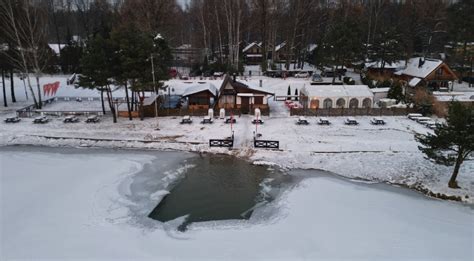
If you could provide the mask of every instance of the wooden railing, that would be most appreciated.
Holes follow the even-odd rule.
[[[260,140],[254,139],[254,147],[257,148],[264,148],[275,149],[279,149],[279,141],[267,140]]]

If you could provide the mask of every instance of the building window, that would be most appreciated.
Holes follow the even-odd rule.
[[[345,106],[345,100],[343,98],[339,98],[336,102],[337,107],[342,108]]]
[[[257,96],[255,97],[254,98],[254,104],[263,104],[263,96]]]
[[[329,109],[332,108],[332,100],[328,98],[323,101],[323,106],[325,109]]]
[[[440,68],[436,71],[436,75],[443,75],[443,70],[444,69]]]
[[[354,98],[352,98],[349,103],[349,108],[358,108],[359,104],[359,103],[358,99]]]
[[[362,103],[363,108],[371,108],[372,103],[371,99],[367,98],[365,98]]]

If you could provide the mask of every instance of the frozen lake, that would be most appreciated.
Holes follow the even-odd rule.
[[[292,171],[291,174],[300,180],[297,184],[277,195],[275,200],[255,210],[248,220],[227,220],[192,223],[184,234],[175,229],[184,221],[179,219],[163,223],[147,217],[177,181],[187,173],[199,168],[200,162],[210,158],[189,153],[120,151],[84,149],[49,149],[26,147],[0,149],[0,194],[1,198],[0,243],[0,259],[116,259],[256,259],[352,259],[375,260],[388,259],[473,260],[474,211],[470,206],[430,199],[408,190],[381,184],[363,184],[336,178],[318,171]],[[262,190],[269,189],[261,185]]]

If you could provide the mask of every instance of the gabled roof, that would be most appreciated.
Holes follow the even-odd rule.
[[[157,94],[153,94],[149,97],[146,97],[143,102],[143,106],[149,106],[153,104],[159,96]]]
[[[408,85],[412,87],[416,87],[422,80],[422,79],[415,77],[409,81]]]
[[[53,44],[49,43],[51,44],[48,44],[49,48],[52,49],[55,54],[58,55],[60,54],[60,50],[61,50],[67,45],[65,44],[59,44],[59,45],[55,43]]]
[[[386,62],[384,66],[384,69],[399,69],[404,67],[405,66],[405,62],[401,60],[402,61],[392,62]],[[368,68],[378,69],[382,67],[381,65],[381,61],[375,61],[373,62],[369,62],[365,63],[365,67]]]
[[[275,52],[277,52],[286,46],[286,42],[283,42],[281,43],[275,47]]]
[[[306,51],[308,52],[312,52],[316,49],[318,45],[313,43],[314,44],[310,44],[306,47]]]
[[[252,47],[256,46],[260,48],[261,47],[261,43],[253,42],[249,44],[241,51],[244,53],[251,49]]]
[[[227,84],[228,82],[233,87],[237,94],[238,93],[259,93],[271,95],[275,94],[261,87],[254,86],[250,86],[241,82],[237,81],[233,81],[233,79],[228,75],[226,75],[221,87],[220,94],[223,90]]]
[[[199,93],[204,91],[208,91],[215,97],[217,96],[218,90],[212,83],[201,83],[203,84],[199,84],[193,85],[187,88],[182,95],[184,97],[194,94]]]
[[[435,59],[431,59],[420,57],[410,58],[407,64],[406,68],[398,72],[397,74],[402,75],[406,75],[423,79],[430,75],[433,72],[443,63],[441,60]]]

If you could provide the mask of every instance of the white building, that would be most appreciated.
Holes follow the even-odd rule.
[[[374,95],[366,85],[314,85],[308,86],[300,90],[300,94],[302,97],[301,102],[304,103],[303,106],[311,109],[334,108],[371,108],[373,105]]]

